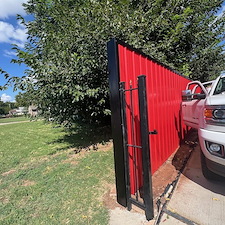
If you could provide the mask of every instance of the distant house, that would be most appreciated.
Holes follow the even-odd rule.
[[[16,115],[16,109],[13,109],[9,111],[9,116],[13,116]]]
[[[38,113],[38,107],[34,105],[30,105],[28,108],[28,115],[29,113],[31,117],[37,117]]]
[[[27,110],[28,111],[26,107],[18,107],[20,108],[16,109],[16,114],[19,115],[23,115],[27,114]]]
[[[26,107],[18,107],[20,108],[10,110],[9,112],[9,116],[22,115],[23,115],[27,114],[27,110],[28,111]]]

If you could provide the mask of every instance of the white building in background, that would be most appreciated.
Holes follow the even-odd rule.
[[[27,107],[18,107],[17,109],[13,109],[9,111],[9,116],[26,115],[28,112]]]
[[[16,109],[16,115],[22,115],[27,114],[28,111],[26,107],[18,107],[18,109]]]

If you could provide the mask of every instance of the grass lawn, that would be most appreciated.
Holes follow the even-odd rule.
[[[48,124],[44,124],[43,121],[38,121],[0,126],[0,224],[27,224],[37,225],[44,224],[72,224],[76,225],[83,224],[97,225],[108,224],[108,212],[102,203],[102,198],[105,191],[107,191],[107,185],[114,182],[113,159],[112,148],[107,145],[101,145],[97,151],[89,149],[88,146],[92,143],[91,149],[96,149],[96,142],[100,140],[107,141],[107,137],[100,130],[93,135],[87,135],[90,129],[78,127],[69,132],[62,128],[55,128]]]
[[[22,116],[21,117],[17,117],[7,118],[0,118],[0,123],[5,123],[14,122],[27,121],[30,119],[28,117]]]

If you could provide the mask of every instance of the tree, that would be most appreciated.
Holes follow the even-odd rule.
[[[14,104],[15,103],[7,102],[0,101],[0,115],[4,115],[8,114],[11,109],[13,108]]]
[[[19,49],[16,45],[14,48],[17,52],[18,59],[12,61],[19,64],[24,63],[31,69],[26,71],[26,75],[22,79],[11,77],[5,71],[1,71],[9,79],[8,83],[15,82],[17,88],[22,88],[34,95],[40,107],[46,113],[46,117],[50,116],[60,123],[65,121],[69,123],[77,120],[81,121],[96,122],[108,121],[108,115],[110,115],[108,93],[106,43],[112,36],[121,39],[160,61],[170,66],[193,79],[206,80],[217,75],[223,70],[225,65],[224,49],[224,16],[214,16],[222,6],[223,0],[204,0],[204,5],[201,1],[191,0],[187,1],[181,0],[120,0],[116,1],[110,0],[76,0],[29,0],[24,6],[27,13],[35,16],[33,21],[25,21],[22,17],[18,17],[27,28],[29,37],[25,49]]]
[[[0,101],[0,115],[4,115],[8,113],[9,112],[9,108],[6,108],[7,106],[4,102]]]
[[[35,101],[31,94],[28,92],[22,92],[24,93],[19,92],[15,97],[16,102],[15,106],[18,107],[28,107],[33,104],[35,104]]]

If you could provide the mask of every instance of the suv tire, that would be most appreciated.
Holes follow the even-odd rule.
[[[209,180],[217,180],[221,179],[221,177],[210,170],[208,168],[206,162],[205,156],[201,150],[201,162],[202,172],[205,178]]]

